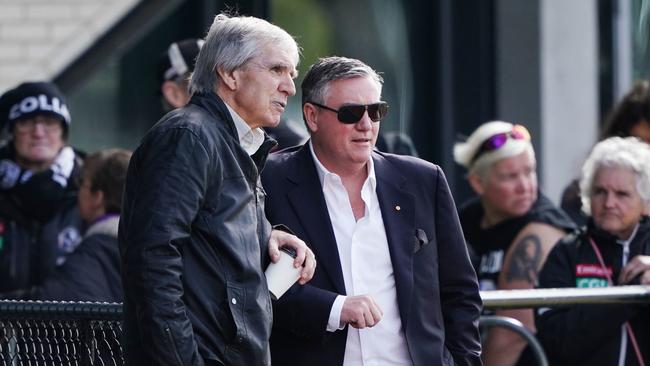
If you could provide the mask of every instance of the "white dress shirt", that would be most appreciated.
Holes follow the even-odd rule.
[[[253,155],[260,147],[264,141],[264,131],[260,128],[251,129],[249,125],[226,103],[224,102],[228,109],[233,119],[238,135],[241,147],[250,155]]]
[[[367,366],[412,365],[402,327],[397,300],[395,282],[385,229],[376,191],[376,179],[372,158],[368,163],[368,176],[362,187],[361,196],[365,206],[365,215],[356,222],[347,192],[339,176],[328,171],[320,162],[316,156],[310,140],[309,146],[318,172],[338,249],[347,295],[369,295],[374,299],[383,312],[382,320],[371,328],[359,329],[348,327],[346,346],[343,366]],[[340,328],[340,315],[346,296],[339,295],[332,306],[327,331],[334,331]]]

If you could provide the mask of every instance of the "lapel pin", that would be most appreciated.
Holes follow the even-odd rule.
[[[397,205],[396,204],[395,209],[396,211],[400,211],[401,210],[401,206]]]

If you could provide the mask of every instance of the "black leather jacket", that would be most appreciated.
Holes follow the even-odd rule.
[[[275,142],[267,139],[257,153],[251,157],[241,148],[234,123],[223,101],[214,93],[194,95],[187,106],[169,113],[150,130],[132,157],[127,176],[119,234],[119,241],[125,297],[124,305],[125,329],[123,344],[127,363],[134,365],[201,365],[205,363],[231,365],[270,365],[269,341],[272,318],[271,304],[262,268],[267,262],[267,245],[271,227],[264,215],[264,195],[259,178],[259,171]]]

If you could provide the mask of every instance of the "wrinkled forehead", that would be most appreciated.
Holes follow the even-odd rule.
[[[258,51],[257,54],[246,64],[254,64],[263,65],[267,67],[281,67],[287,70],[291,73],[297,73],[297,67],[299,60],[299,55],[297,48],[289,46],[280,47],[277,45],[267,45]]]

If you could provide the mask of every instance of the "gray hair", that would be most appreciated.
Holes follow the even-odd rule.
[[[635,137],[611,137],[596,144],[583,165],[581,178],[579,183],[582,208],[587,215],[591,215],[591,196],[593,192],[594,179],[599,169],[604,167],[613,168],[626,168],[631,170],[634,174],[636,178],[636,189],[646,206],[650,206],[650,145],[646,144]]]
[[[490,121],[479,126],[469,137],[466,141],[455,143],[453,153],[454,159],[457,163],[467,168],[469,174],[474,174],[483,179],[487,177],[493,165],[498,161],[521,154],[526,152],[532,161],[536,161],[535,153],[532,144],[529,139],[516,139],[508,138],[504,145],[494,150],[483,153],[477,157],[480,149],[484,142],[494,136],[501,133],[508,133],[513,130],[514,124],[502,121]]]
[[[294,38],[283,29],[264,20],[255,17],[235,16],[231,17],[227,14],[221,13],[216,16],[207,34],[205,43],[198,54],[194,71],[191,77],[189,88],[191,93],[206,93],[212,91],[219,77],[216,71],[221,70],[231,72],[243,66],[256,57],[264,50],[266,45],[273,45],[287,50],[295,55],[295,64],[298,64],[300,54],[298,46]]]
[[[307,102],[314,102],[324,104],[329,92],[329,86],[332,81],[343,79],[359,77],[369,77],[377,83],[381,90],[383,83],[383,78],[372,68],[360,60],[350,58],[335,56],[330,57],[321,58],[309,68],[305,76],[301,85],[302,93],[302,102],[303,106]]]

